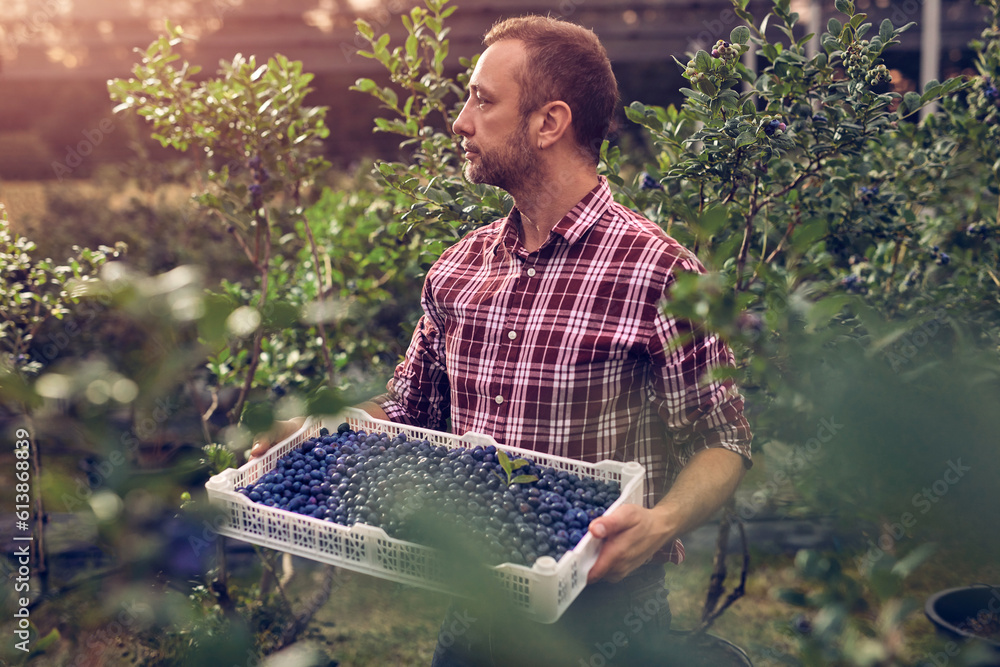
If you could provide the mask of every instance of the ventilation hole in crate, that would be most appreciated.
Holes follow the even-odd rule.
[[[260,512],[255,509],[240,508],[235,524],[241,526],[244,531],[257,535],[262,534]]]
[[[510,596],[510,600],[515,604],[522,607],[529,608],[531,600],[530,591],[530,579],[515,575],[505,574],[500,576],[501,584]]]
[[[565,578],[563,578],[558,581],[557,594],[557,604],[560,605],[566,600],[571,589],[570,582]]]
[[[311,548],[315,548],[315,532],[313,527],[304,522],[294,521],[291,525],[291,542],[302,547]]]
[[[289,534],[287,520],[280,518],[269,518],[266,519],[264,526],[264,535],[274,539],[287,540]]]
[[[332,555],[339,556],[341,552],[341,540],[338,534],[324,526],[319,531],[317,538],[317,548],[320,552]]]
[[[347,559],[360,562],[365,559],[365,545],[363,539],[345,537],[344,539],[343,556]]]

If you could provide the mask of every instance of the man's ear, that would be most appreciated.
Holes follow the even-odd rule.
[[[536,132],[538,146],[541,150],[548,148],[556,143],[570,131],[572,120],[572,112],[568,104],[562,101],[552,101],[542,106],[535,114],[538,128]]]

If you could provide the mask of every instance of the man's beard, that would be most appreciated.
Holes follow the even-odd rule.
[[[510,193],[521,190],[533,180],[537,180],[538,166],[537,159],[528,141],[527,125],[522,125],[519,129],[514,131],[501,148],[488,152],[478,152],[477,162],[467,161],[464,167],[464,174],[471,183],[494,185]]]

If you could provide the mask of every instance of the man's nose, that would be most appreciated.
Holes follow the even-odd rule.
[[[472,132],[471,124],[468,119],[468,114],[469,102],[467,101],[453,124],[452,129],[454,133],[464,136],[471,136]]]

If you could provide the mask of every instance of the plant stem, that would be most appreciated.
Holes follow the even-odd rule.
[[[47,591],[49,573],[47,565],[47,559],[45,533],[45,512],[41,493],[35,492],[34,522],[35,526],[36,547],[34,551],[35,565],[40,580],[40,589],[43,594]],[[39,449],[36,442],[31,444],[32,463],[34,480],[42,480],[42,472]],[[24,411],[27,430],[31,439],[35,436],[35,426],[26,405]]]
[[[280,647],[287,646],[296,640],[298,636],[308,625],[316,613],[328,600],[332,592],[337,569],[331,566],[323,567],[322,577],[311,599],[304,604],[302,610],[298,613],[293,615],[292,621],[288,623],[282,633]]]
[[[736,292],[742,291],[743,283],[743,273],[749,251],[752,234],[754,218],[759,209],[757,205],[757,189],[759,181],[759,177],[755,175],[753,186],[751,190],[750,206],[745,219],[744,237],[743,237],[737,261],[736,282]]]
[[[327,335],[324,323],[321,321],[317,321],[316,326],[321,338],[321,348],[328,379],[328,384],[333,384],[335,375],[335,371],[330,354]],[[303,217],[303,222],[310,246],[315,271],[320,288],[317,296],[322,296],[322,283],[320,280],[320,262],[318,249],[309,221]]]
[[[728,545],[730,529],[728,518],[724,516],[719,524],[716,548],[714,556],[713,569],[702,613],[702,624],[706,623],[717,607],[719,599],[724,592],[724,586],[727,575],[726,558],[728,554]]]
[[[214,583],[216,587],[217,595],[221,602],[222,599],[229,599],[228,590],[228,573],[225,543],[226,537],[220,534],[217,537],[217,552],[218,572]]]
[[[261,215],[258,210],[257,217],[257,223],[258,229],[255,256],[259,258],[263,255],[262,259],[256,264],[261,276],[261,293],[257,308],[262,311],[267,301],[269,282],[268,283],[271,246],[271,233],[269,221],[265,215]],[[254,381],[257,367],[259,362],[264,332],[260,325],[254,335],[251,351],[251,360],[237,400],[230,414],[231,423],[238,423],[241,417],[244,406]]]
[[[728,508],[720,523],[719,537],[717,543],[714,569],[710,582],[710,586],[702,616],[702,621],[695,633],[703,633],[709,629],[716,619],[737,600],[744,595],[749,570],[750,558],[747,539],[743,522],[735,515]],[[724,591],[724,582],[727,574],[725,560],[728,554],[728,541],[730,529],[732,524],[736,525],[740,534],[742,550],[742,560],[740,580],[737,586],[733,589],[720,606],[718,600]]]

